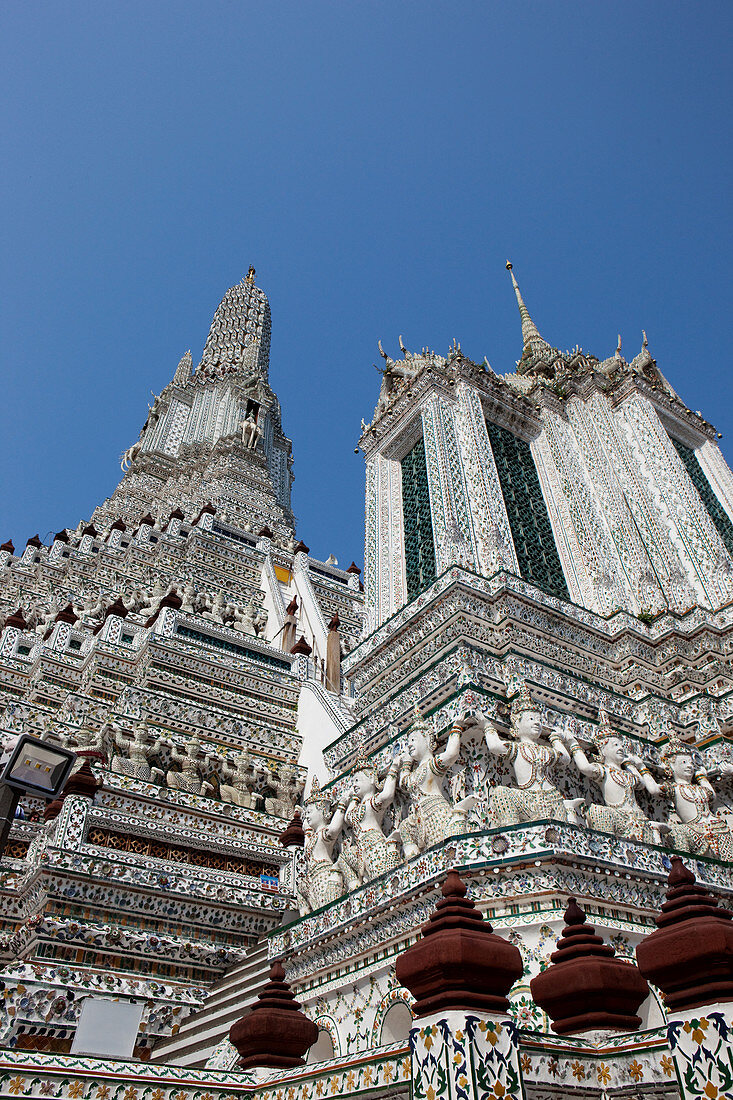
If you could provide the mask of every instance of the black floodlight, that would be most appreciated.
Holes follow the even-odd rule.
[[[69,775],[76,756],[74,752],[53,744],[38,739],[27,734],[22,734],[19,738],[0,776],[0,782],[15,790],[45,797],[53,797],[60,791]]]

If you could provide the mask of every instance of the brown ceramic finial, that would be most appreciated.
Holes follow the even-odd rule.
[[[13,556],[15,549],[11,539],[0,545],[0,551],[4,551],[8,552]]]
[[[466,887],[456,870],[449,870],[442,890],[442,897],[428,923],[422,927],[422,937],[396,959],[396,976],[416,999],[412,1012],[418,1017],[441,1011],[455,1009],[475,1009],[506,1013],[508,1008],[507,994],[524,970],[519,949],[493,933],[491,926],[466,896]]]
[[[304,1056],[318,1037],[318,1027],[300,1011],[300,1006],[285,980],[285,971],[278,961],[271,966],[269,981],[248,1014],[233,1025],[229,1033],[229,1039],[240,1055],[239,1068],[265,1067],[278,1068],[298,1067],[304,1065]]]
[[[272,539],[273,537],[273,533],[269,526],[265,525],[260,529],[258,533],[258,537],[262,537]]]
[[[308,656],[312,653],[312,648],[306,641],[303,635],[301,636],[292,647],[290,651],[293,654],[300,654]]]
[[[29,629],[29,625],[25,619],[21,608],[19,607],[16,611],[5,620],[4,627],[13,627],[24,631]]]
[[[118,597],[110,606],[106,608],[101,622],[96,626],[92,632],[94,636],[99,633],[107,619],[111,616],[116,616],[123,619],[126,618],[129,613],[123,602],[121,597]]]
[[[636,966],[615,957],[615,950],[595,933],[593,926],[586,923],[586,914],[571,896],[565,914],[565,927],[556,952],[550,956],[551,965],[529,982],[533,1000],[551,1017],[553,1030],[559,1034],[573,1034],[594,1029],[636,1030],[642,1022],[636,1011],[649,992],[647,984]]]
[[[340,620],[337,611],[328,624],[328,631],[338,631],[340,627]]]
[[[60,812],[66,798],[72,794],[78,794],[89,798],[93,801],[98,789],[102,786],[102,780],[96,778],[91,769],[88,759],[85,759],[80,768],[71,774],[64,787],[56,799],[46,806],[43,814],[44,820],[48,821],[56,818]]]
[[[293,554],[294,556],[299,553],[302,552],[309,555],[309,547],[300,539],[293,549]]]
[[[183,601],[175,592],[171,592],[160,600],[157,608],[145,623],[145,628],[149,627],[155,622],[162,611],[167,608],[173,608],[175,611],[180,609]]]
[[[279,842],[284,848],[299,847],[303,848],[305,840],[305,833],[302,824],[300,808],[295,808],[293,812],[293,817],[284,831],[279,837]]]
[[[672,856],[668,884],[667,898],[656,921],[658,928],[644,939],[636,948],[638,966],[643,975],[663,991],[668,1010],[686,1010],[709,1004],[733,1002],[733,911],[721,908],[706,888],[698,883],[694,875],[678,856]]]

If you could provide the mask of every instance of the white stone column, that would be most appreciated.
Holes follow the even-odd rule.
[[[404,553],[404,525],[402,505],[402,478],[400,462],[376,453],[367,463],[365,554],[365,599],[366,611],[365,632],[369,633],[380,625],[403,605],[407,598]]]
[[[493,453],[489,441],[483,410],[477,392],[470,386],[462,382],[457,388],[458,402],[455,411],[455,422],[473,530],[475,552],[478,565],[477,572],[490,576],[503,568],[518,576],[519,568]]]
[[[455,418],[455,405],[434,394],[421,409],[433,533],[435,546],[436,574],[440,575],[449,565],[458,564],[477,572],[481,567],[463,469],[463,459],[458,446]]]
[[[719,565],[726,555],[726,549],[655,409],[647,399],[638,393],[632,393],[616,410],[640,485],[656,515],[658,528],[663,528],[675,556],[662,579],[671,606],[680,606],[693,592],[701,604],[715,607],[728,602],[733,596],[733,581],[719,570]],[[681,571],[685,579],[678,581],[675,575]]]
[[[516,1026],[508,1015],[487,1013],[478,1011],[447,1010],[417,1019],[410,1032],[413,1100],[479,1100],[488,1096],[520,1097],[524,1096]]]
[[[716,1003],[670,1014],[667,1026],[667,1035],[682,1100],[710,1100],[715,1097],[721,1100],[733,1092],[733,1003]]]
[[[723,456],[717,443],[711,440],[707,440],[695,450],[696,456],[715,493],[733,522],[733,475]]]

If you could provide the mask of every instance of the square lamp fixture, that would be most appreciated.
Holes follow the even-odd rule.
[[[61,789],[66,781],[76,757],[74,752],[25,734],[19,737],[0,775],[0,782],[16,790],[47,797],[56,795]]]

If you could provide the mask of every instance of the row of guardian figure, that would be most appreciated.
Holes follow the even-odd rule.
[[[593,743],[586,752],[570,728],[545,729],[542,712],[523,683],[511,702],[509,739],[481,713],[469,710],[453,725],[444,748],[438,752],[436,731],[418,715],[409,732],[406,752],[395,756],[382,782],[374,762],[361,752],[352,770],[352,784],[336,803],[315,779],[305,803],[303,869],[297,888],[301,912],[313,911],[435,845],[480,826],[466,821],[477,800],[474,795],[460,798],[446,795],[444,780],[459,758],[462,739],[468,730],[482,737],[490,753],[512,767],[516,784],[490,787],[487,827],[510,826],[547,819],[579,825],[626,839],[666,846],[692,854],[733,861],[733,836],[726,817],[714,810],[717,794],[709,772],[696,766],[690,747],[672,736],[661,752],[663,776],[655,778],[644,758],[628,753],[602,710]],[[602,801],[587,804],[584,798],[565,798],[557,785],[557,772],[574,767],[599,789]],[[405,796],[410,809],[387,835],[383,828],[384,818],[399,791]],[[667,810],[665,822],[648,818],[636,797],[643,789],[651,799],[663,799]],[[733,773],[733,764],[724,760],[714,773],[727,780]],[[461,793],[460,776],[454,776],[451,792]]]

